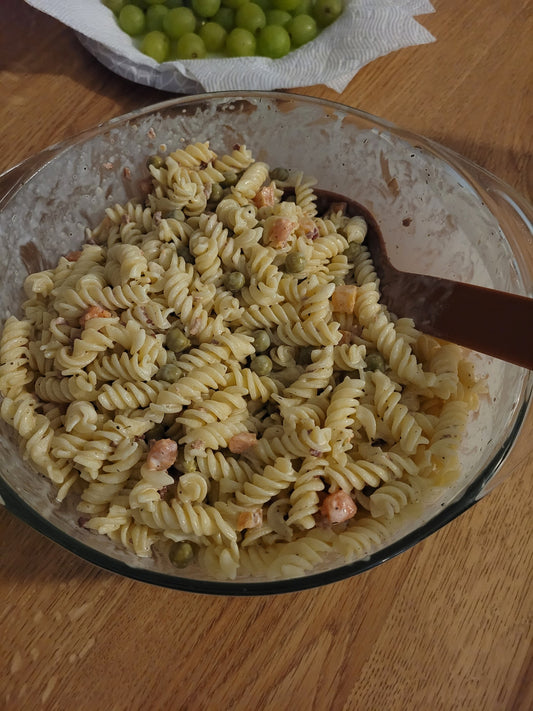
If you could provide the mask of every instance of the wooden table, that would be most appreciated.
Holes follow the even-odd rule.
[[[319,589],[272,598],[217,598],[156,588],[97,569],[41,536],[6,511],[0,512],[1,555],[0,708],[9,711],[37,709],[128,711],[331,710],[358,711],[524,711],[533,708],[531,503],[532,499],[533,439],[525,435],[505,465],[506,479],[492,494],[453,523],[408,552],[364,575]],[[465,154],[527,194],[531,187],[531,158],[532,4],[529,0],[434,0],[436,13],[419,19],[436,36],[436,43],[398,51],[363,68],[340,97],[322,86],[300,88],[296,92],[339,100],[413,129]],[[167,94],[125,81],[98,64],[80,45],[71,31],[17,0],[2,0],[0,47],[0,171],[48,145],[132,109],[167,98]],[[533,426],[531,412],[525,428]]]

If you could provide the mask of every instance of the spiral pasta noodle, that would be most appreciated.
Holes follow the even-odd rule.
[[[82,525],[141,557],[165,553],[173,565],[196,565],[216,580],[253,575],[269,579],[305,575],[335,557],[350,561],[367,555],[383,544],[398,520],[422,502],[427,489],[446,485],[460,474],[460,445],[468,418],[484,388],[464,350],[420,333],[410,319],[397,319],[382,301],[376,272],[365,243],[368,221],[339,201],[324,208],[311,178],[296,170],[281,180],[245,146],[236,144],[230,152],[219,155],[207,141],[182,146],[149,163],[150,190],[144,196],[109,206],[81,249],[59,259],[56,267],[27,276],[21,317],[7,317],[0,338],[0,416],[20,435],[23,456],[55,485],[57,501],[75,500]]]

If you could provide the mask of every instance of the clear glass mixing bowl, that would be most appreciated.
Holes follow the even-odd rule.
[[[211,94],[175,99],[119,117],[33,156],[0,176],[0,257],[7,275],[0,291],[0,318],[19,313],[25,274],[55,264],[60,255],[77,247],[83,240],[84,228],[99,223],[105,207],[139,195],[139,181],[146,176],[145,160],[162,146],[175,147],[208,139],[216,152],[228,150],[236,143],[249,146],[257,159],[316,175],[319,187],[355,198],[373,213],[382,229],[393,262],[398,267],[532,296],[532,207],[509,186],[452,151],[364,112],[308,97],[275,93],[244,92]],[[477,372],[489,375],[490,397],[482,400],[479,414],[470,418],[460,454],[463,474],[455,484],[437,491],[411,514],[381,547],[351,564],[335,559],[304,576],[289,579],[217,581],[194,569],[175,570],[164,557],[138,558],[78,526],[75,508],[56,503],[52,487],[32,470],[20,455],[16,434],[3,422],[0,427],[0,453],[3,463],[0,481],[0,497],[7,508],[34,528],[85,559],[117,573],[162,586],[205,593],[249,595],[279,593],[326,584],[368,570],[417,543],[465,511],[498,484],[503,463],[516,440],[530,404],[533,377],[528,370],[475,353]]]

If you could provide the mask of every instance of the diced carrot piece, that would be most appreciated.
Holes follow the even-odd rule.
[[[340,285],[335,288],[332,297],[332,308],[334,312],[343,313],[352,313],[354,309],[357,290],[357,286],[352,284],[345,285]]]
[[[242,453],[246,451],[252,447],[257,443],[257,438],[255,433],[247,432],[243,432],[232,436],[228,443],[229,450],[233,453]]]
[[[324,518],[330,523],[337,523],[345,521],[353,517],[357,511],[356,505],[352,498],[345,492],[341,490],[325,497],[320,508],[320,512]]]

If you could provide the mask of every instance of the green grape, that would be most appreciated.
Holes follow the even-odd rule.
[[[140,8],[130,3],[123,7],[118,16],[118,21],[120,28],[130,36],[136,36],[142,34],[145,29],[145,14]]]
[[[156,30],[163,31],[163,22],[164,18],[168,12],[168,8],[162,4],[156,4],[147,8],[145,15],[146,23],[146,31],[148,32]]]
[[[266,25],[266,19],[264,11],[254,2],[247,2],[236,11],[235,20],[237,26],[245,29],[254,34],[256,34],[260,29]]]
[[[279,25],[267,25],[259,31],[257,46],[258,54],[269,57],[274,59],[279,58],[287,54],[290,50],[291,42],[290,37],[285,28]]]
[[[175,48],[175,56],[179,59],[200,59],[206,57],[206,48],[203,41],[199,35],[193,32],[185,32],[177,41]]]
[[[342,12],[343,8],[342,0],[316,0],[312,13],[318,25],[323,28],[331,24],[335,20],[337,19]]]
[[[221,0],[192,0],[191,5],[192,10],[196,13],[196,15],[202,18],[210,18],[214,16],[220,8]]]
[[[301,0],[272,0],[272,4],[273,8],[286,11],[291,13],[298,5]]]
[[[226,7],[228,7],[235,10],[237,9],[244,4],[250,0],[222,0],[222,5]]]
[[[126,4],[126,0],[103,0],[103,4],[111,10],[115,15],[119,14],[122,8]]]
[[[222,26],[226,31],[226,32],[230,32],[235,26],[235,11],[231,8],[222,6],[214,16],[213,15],[212,21]]]
[[[222,25],[215,22],[208,22],[199,29],[199,34],[203,41],[207,51],[211,53],[218,53],[223,52],[227,35],[227,32]],[[215,200],[212,190],[211,198]]]
[[[297,48],[314,39],[318,35],[318,30],[316,22],[314,18],[305,14],[301,14],[294,17],[289,21],[286,27],[291,39],[292,48]]]
[[[205,25],[207,21],[205,18],[195,15],[196,19],[196,22],[194,32],[197,34],[199,34],[200,29]]]
[[[254,56],[256,49],[256,41],[254,35],[244,28],[234,28],[227,36],[225,48],[227,55],[231,57],[246,56]]]
[[[283,10],[275,9],[270,9],[266,13],[267,24],[272,25],[277,25],[286,26],[287,24],[292,18],[291,14]]]
[[[141,44],[141,51],[145,54],[151,57],[160,63],[164,62],[168,57],[170,46],[170,42],[166,34],[158,30],[152,30],[145,35]]]
[[[308,15],[312,14],[313,0],[300,0],[300,1],[296,8],[291,12],[295,16],[299,14],[308,14]]]
[[[251,0],[254,2],[261,7],[261,8],[265,13],[269,10],[271,9],[271,0]]]
[[[163,31],[172,39],[178,39],[185,34],[194,32],[196,25],[196,19],[192,9],[185,7],[178,7],[169,10],[163,21]]]

